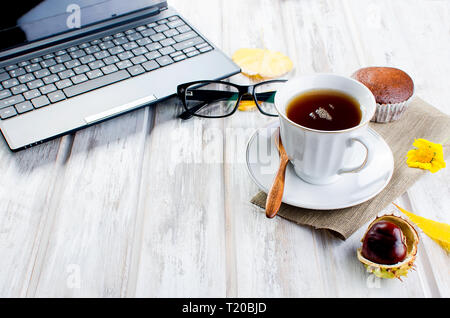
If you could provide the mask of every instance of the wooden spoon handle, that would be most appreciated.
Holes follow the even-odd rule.
[[[289,161],[287,157],[283,156],[280,159],[280,164],[279,168],[267,197],[266,204],[266,218],[273,218],[277,213],[281,205],[284,190],[285,178],[285,172],[287,165]]]

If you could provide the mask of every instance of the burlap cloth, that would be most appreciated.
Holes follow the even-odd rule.
[[[394,172],[391,180],[385,189],[373,199],[353,207],[329,211],[313,210],[295,207],[283,203],[278,213],[279,216],[298,224],[312,226],[317,229],[327,229],[340,238],[344,240],[350,236],[358,229],[376,216],[382,210],[410,187],[424,174],[430,172],[420,169],[408,167],[406,163],[406,153],[413,148],[412,144],[415,138],[423,138],[438,143],[448,143],[450,139],[450,116],[444,114],[420,98],[414,98],[399,121],[384,124],[370,123],[371,127],[383,137],[390,147],[393,153],[395,162]],[[266,193],[260,192],[250,200],[254,204],[264,209],[266,200]],[[444,156],[448,157],[450,147],[444,146]]]

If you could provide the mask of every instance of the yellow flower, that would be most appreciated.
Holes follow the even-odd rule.
[[[437,144],[424,139],[415,139],[413,145],[416,149],[409,150],[407,154],[407,163],[409,167],[413,167],[428,170],[433,173],[437,172],[442,168],[447,167],[443,157],[443,148],[441,144]]]

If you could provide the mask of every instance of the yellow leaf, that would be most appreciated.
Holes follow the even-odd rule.
[[[255,102],[252,100],[245,100],[240,102],[238,110],[239,109],[241,111],[248,111],[254,109],[256,106]]]
[[[254,78],[276,78],[290,71],[293,67],[293,63],[288,57],[281,53],[265,49],[251,48],[244,48],[236,51],[232,57],[233,61],[241,67],[243,73],[248,76]]]
[[[404,209],[393,203],[397,208],[407,216],[414,223],[427,235],[443,247],[448,252],[450,252],[450,225],[445,223],[437,222],[414,214]]]

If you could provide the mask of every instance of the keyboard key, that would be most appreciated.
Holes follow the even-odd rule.
[[[1,73],[0,74],[0,81],[2,81],[6,80],[10,78],[9,73],[5,72]]]
[[[47,54],[43,56],[44,61],[45,60],[54,58],[56,56],[53,54]]]
[[[3,99],[12,95],[11,91],[9,89],[5,89],[1,91],[0,92],[0,99]]]
[[[154,22],[152,23],[147,24],[147,27],[151,28],[157,26],[157,23]]]
[[[89,43],[83,43],[77,46],[81,49],[84,49],[88,47],[89,47]]]
[[[114,38],[117,38],[124,37],[125,34],[121,32],[117,33],[114,35]]]
[[[184,22],[180,19],[176,19],[176,20],[168,22],[167,24],[171,29],[184,25]]]
[[[90,71],[90,69],[88,65],[82,65],[78,67],[76,67],[73,69],[76,74],[80,74]]]
[[[57,64],[55,60],[52,58],[50,59],[48,59],[41,62],[40,63],[43,68],[47,68],[56,64]]]
[[[118,71],[118,69],[116,65],[112,64],[113,65],[108,65],[104,67],[101,68],[101,69],[104,74],[108,74]]]
[[[185,49],[184,48],[183,53],[188,53],[192,51],[196,50],[195,47],[190,47]]]
[[[56,62],[59,63],[63,63],[71,60],[71,57],[67,54],[63,54],[65,55],[57,56],[55,59]]]
[[[87,54],[83,51],[85,50],[78,50],[76,51],[70,53],[70,54],[73,59],[76,59],[84,56]]]
[[[121,70],[129,67],[133,65],[130,60],[126,60],[116,63],[116,65],[120,70],[121,68]]]
[[[140,26],[136,28],[136,31],[142,31],[147,29],[147,27],[145,26]]]
[[[198,50],[202,53],[210,51],[213,49],[211,46],[207,46],[202,48],[201,48]]]
[[[162,48],[162,45],[157,42],[156,42],[154,43],[153,43],[146,45],[147,50],[150,51],[156,50]]]
[[[66,50],[60,50],[55,53],[56,56],[60,56],[66,54]]]
[[[200,37],[196,37],[182,42],[177,43],[173,45],[174,49],[178,51],[193,46],[197,45],[201,43],[206,42]]]
[[[38,63],[32,63],[34,64],[27,65],[25,68],[28,73],[31,73],[37,71],[41,69],[41,65]]]
[[[179,51],[177,51],[170,54],[170,55],[172,58],[183,54],[183,52]]]
[[[103,50],[105,50],[111,48],[115,46],[113,42],[111,41],[107,41],[105,42],[104,42],[100,44],[99,43],[99,47]]]
[[[170,21],[166,19],[162,19],[156,22],[159,24],[164,24]]]
[[[144,47],[139,47],[137,48],[132,50],[132,53],[137,56],[137,55],[141,55],[146,53],[149,51]]]
[[[55,65],[50,67],[49,70],[53,73],[58,73],[63,71],[66,70],[65,66],[62,64],[57,64]]]
[[[27,85],[29,88],[30,89],[34,89],[38,88],[42,86],[44,86],[44,82],[40,79],[38,79],[27,83]]]
[[[78,84],[84,82],[88,80],[87,76],[85,74],[82,74],[75,76],[71,78],[71,79],[74,84]]]
[[[152,29],[150,28],[148,29],[147,29],[141,32],[141,35],[145,37],[148,37],[153,35],[157,33]]]
[[[169,28],[167,25],[164,24],[160,24],[162,25],[159,25],[153,28],[156,32],[162,32],[170,29]]]
[[[18,79],[20,82],[21,83],[26,83],[35,79],[34,75],[32,74],[24,74],[26,75],[19,76]]]
[[[55,103],[62,100],[66,98],[64,94],[61,90],[60,90],[53,92],[47,95],[47,96],[52,103]]]
[[[17,77],[25,74],[27,72],[22,68],[18,68],[16,69],[9,72],[9,73],[11,77]]]
[[[134,57],[133,53],[128,51],[126,52],[124,52],[117,55],[118,56],[120,60],[126,60],[131,58]]]
[[[124,44],[128,42],[128,39],[125,37],[119,37],[121,38],[117,38],[113,40],[113,43],[116,45],[120,45]]]
[[[54,84],[51,84],[44,86],[40,88],[39,89],[42,94],[47,94],[49,93],[57,90],[56,86]]]
[[[159,51],[161,54],[162,55],[169,55],[171,53],[175,52],[175,51],[172,46],[169,46],[159,49]]]
[[[31,100],[32,103],[35,108],[39,108],[50,104],[50,102],[46,95],[35,98]]]
[[[207,44],[206,42],[201,44],[194,46],[198,49],[202,48],[208,46],[209,46],[208,43]]]
[[[24,92],[28,91],[28,87],[24,84],[20,84],[22,85],[15,86],[11,88],[11,92],[15,95],[20,94]]]
[[[16,115],[17,115],[17,113],[14,107],[8,107],[0,110],[0,115],[1,119],[7,119]]]
[[[51,74],[49,70],[47,69],[41,69],[43,70],[39,70],[35,72],[34,73],[35,77],[37,78],[41,78],[47,76]]]
[[[142,35],[140,33],[134,32],[136,33],[127,36],[127,39],[130,41],[135,41],[142,38]]]
[[[95,59],[93,55],[88,55],[86,56],[80,57],[79,60],[82,64],[87,64],[91,62],[95,61]]]
[[[185,54],[189,57],[192,57],[197,55],[201,53],[200,52],[196,50],[194,51],[192,51]]]
[[[18,65],[14,64],[12,65],[10,65],[5,68],[7,70],[5,71],[10,71],[18,68]]]
[[[173,63],[173,61],[171,57],[167,56],[163,56],[156,59],[156,61],[157,61],[159,65],[164,66],[168,65]]]
[[[143,38],[138,40],[137,39],[136,43],[141,46],[144,46],[152,42],[149,38]]]
[[[42,61],[43,59],[40,57],[35,58],[31,59],[31,63],[38,63]]]
[[[166,38],[164,35],[165,34],[160,33],[156,33],[158,34],[155,34],[151,36],[150,35],[151,40],[155,42],[160,41]]]
[[[125,51],[124,50],[121,46],[116,46],[118,47],[114,47],[109,49],[108,50],[111,55],[115,55],[120,53]]]
[[[159,57],[162,56],[158,51],[154,51],[150,52],[146,54],[145,53],[145,57],[149,60],[151,60]]]
[[[125,79],[130,77],[130,74],[125,70],[121,70],[89,81],[76,85],[67,88],[63,90],[66,96],[70,97],[78,95],[94,89],[95,89],[117,82]]]
[[[87,75],[89,79],[92,79],[102,76],[103,74],[100,69],[99,71],[98,69],[96,70],[90,71],[85,74]]]
[[[31,64],[27,61],[21,61],[23,62],[19,62],[18,65],[19,67],[23,67],[28,65]]]
[[[189,26],[185,25],[181,25],[183,26],[180,26],[176,28],[178,32],[183,33],[188,32],[192,30]]]
[[[138,55],[140,56],[137,56],[131,59],[131,62],[136,65],[136,64],[140,64],[145,62],[148,60],[142,55]]]
[[[180,33],[175,29],[172,29],[168,30],[164,32],[163,32],[165,36],[169,38],[173,36],[177,35]]]
[[[106,65],[105,64],[102,60],[99,60],[89,63],[89,66],[92,70],[100,68]]]
[[[93,45],[97,45],[101,43],[101,40],[99,39],[98,39],[91,41],[90,44]]]
[[[159,68],[159,66],[157,62],[153,60],[146,62],[141,65],[144,67],[146,71],[149,71]]]
[[[34,109],[33,106],[30,101],[27,101],[20,103],[15,106],[16,109],[19,114],[21,114],[30,111]]]
[[[176,43],[175,40],[171,39],[173,38],[169,38],[167,39],[162,40],[161,39],[160,44],[165,47]]]
[[[7,80],[6,80],[2,82],[3,87],[5,88],[9,88],[14,86],[19,85],[19,81],[15,78]]]
[[[73,68],[81,65],[81,61],[80,63],[78,59],[77,59],[73,59],[75,60],[68,61],[63,64],[67,67],[65,68]]]
[[[182,54],[183,55],[180,55],[173,57],[173,60],[176,62],[183,60],[187,58],[186,55]]]
[[[60,80],[60,78],[55,74],[42,78],[44,79],[41,80],[43,80],[45,84],[49,84]]]
[[[29,100],[39,96],[41,95],[40,91],[38,89],[35,89],[28,91],[23,94],[25,98],[25,99]]]
[[[120,61],[118,57],[116,56],[112,56],[108,57],[102,60],[106,63],[104,64],[108,65],[113,64]]]
[[[76,75],[74,71],[71,68],[70,70],[66,70],[62,72],[58,73],[58,75],[60,78],[61,79],[66,79],[68,78]]]
[[[100,60],[111,55],[110,54],[108,51],[104,50],[105,51],[101,51],[94,54],[95,58],[99,60]]]
[[[127,51],[134,49],[138,47],[139,47],[137,43],[135,42],[128,42],[130,43],[123,44],[122,47]]]
[[[185,41],[186,40],[196,37],[197,35],[194,31],[191,31],[184,33],[174,36],[173,39],[177,42]]]
[[[179,19],[179,17],[177,16],[172,16],[167,19],[170,21],[180,20]]]
[[[96,45],[92,45],[94,46],[91,46],[87,48],[85,48],[85,52],[88,54],[93,54],[100,51],[100,48]]]
[[[58,89],[61,89],[71,86],[72,84],[71,80],[67,78],[68,79],[65,79],[61,81],[56,82],[55,84]]]
[[[140,65],[136,65],[128,68],[127,69],[132,76],[135,76],[141,74],[145,72],[144,68]]]
[[[19,103],[25,101],[24,97],[21,95],[14,95],[16,96],[9,97],[0,101],[0,108],[2,108],[14,105]]]

